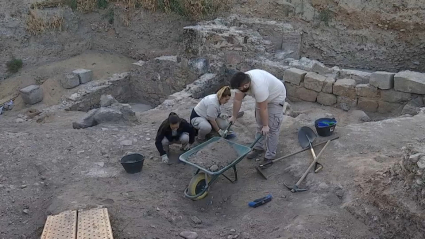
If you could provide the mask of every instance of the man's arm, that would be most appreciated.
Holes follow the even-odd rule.
[[[269,126],[268,123],[269,122],[268,117],[268,103],[267,101],[263,101],[263,102],[258,103],[260,115],[261,120],[263,127],[266,126],[268,127]]]
[[[232,119],[235,120],[237,119],[237,116],[240,110],[242,103],[243,97],[244,99],[245,94],[241,92],[236,92],[235,95],[233,103]]]

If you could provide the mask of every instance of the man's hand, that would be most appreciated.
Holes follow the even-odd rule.
[[[192,147],[192,145],[190,144],[186,144],[183,148],[184,151],[187,151],[191,149]]]
[[[233,125],[236,121],[236,117],[233,116],[229,118],[229,123],[230,121]]]
[[[169,159],[167,155],[168,154],[165,154],[160,157],[162,157],[162,161],[163,163],[167,163],[168,165]]]
[[[261,131],[263,135],[264,135],[268,134],[270,129],[269,130],[269,126],[263,126],[263,127]]]

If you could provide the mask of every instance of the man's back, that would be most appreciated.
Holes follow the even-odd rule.
[[[282,81],[277,78],[273,75],[266,71],[258,69],[254,69],[246,72],[245,73],[249,75],[251,79],[251,88],[249,93],[255,98],[257,102],[263,102],[265,99],[269,102],[278,103],[282,103],[286,98],[286,89]]]

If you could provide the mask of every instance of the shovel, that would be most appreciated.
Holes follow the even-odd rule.
[[[268,178],[263,169],[265,169],[272,165],[272,164],[276,162],[290,157],[305,151],[309,150],[309,148],[305,148],[303,149],[298,151],[281,157],[270,161],[266,163],[255,166],[256,171],[265,179],[267,180]],[[315,147],[327,143],[327,141],[323,141],[325,142],[321,142],[314,145],[312,146]],[[328,140],[331,141],[332,141],[339,138],[339,136],[337,136],[330,139]]]
[[[289,186],[284,183],[284,184],[292,193],[299,192],[307,191],[307,189],[303,189],[299,188],[299,186],[303,180],[304,180],[308,173],[318,160],[321,155],[330,142],[330,140],[328,140],[324,147],[322,149],[319,153],[317,157],[315,157],[315,158],[308,168],[304,173],[302,176],[294,186],[292,187]]]
[[[316,156],[312,143],[317,137],[317,136],[312,129],[306,126],[302,126],[298,133],[298,140],[302,148],[307,149],[309,148],[310,149],[314,159]],[[314,172],[316,173],[320,171],[323,167],[320,163],[316,162],[314,166]]]

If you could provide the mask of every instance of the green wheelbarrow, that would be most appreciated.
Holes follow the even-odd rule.
[[[179,160],[183,162],[196,168],[196,171],[184,193],[185,196],[193,200],[198,200],[202,199],[206,197],[211,186],[219,177],[221,175],[223,176],[232,183],[236,182],[238,180],[237,173],[236,165],[247,155],[262,136],[259,136],[249,147],[242,145],[238,144],[232,141],[226,140],[228,139],[223,139],[233,147],[237,153],[238,157],[225,167],[218,171],[213,172],[208,169],[202,167],[188,160],[191,156],[208,145],[222,139],[221,137],[214,137],[203,143],[180,155]],[[234,179],[227,177],[224,173],[233,167]]]

